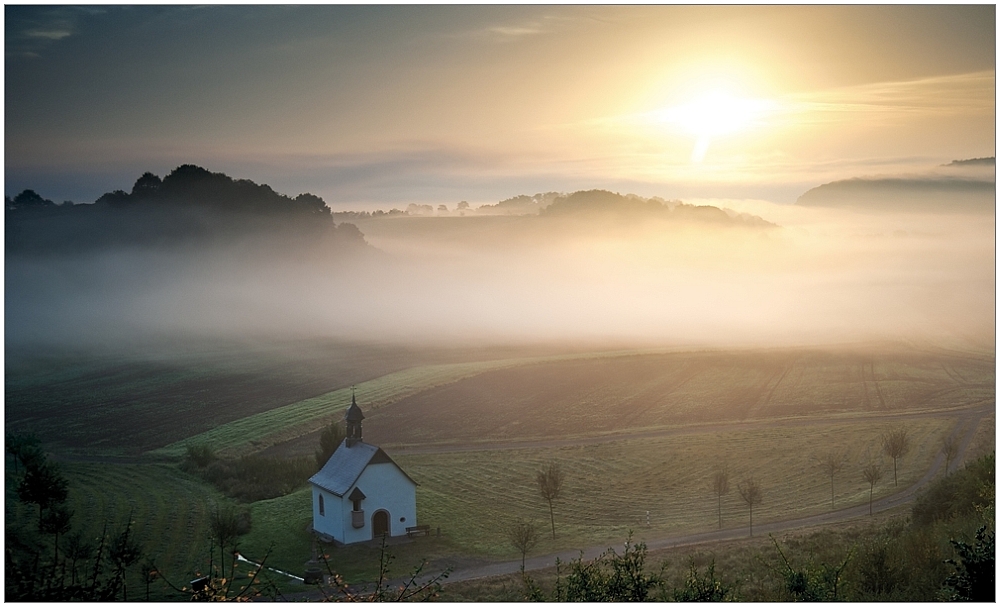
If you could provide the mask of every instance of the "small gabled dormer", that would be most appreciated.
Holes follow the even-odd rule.
[[[364,511],[361,506],[361,502],[365,499],[366,495],[356,486],[348,496],[348,498],[352,504],[352,526],[355,528],[362,528],[365,524]]]

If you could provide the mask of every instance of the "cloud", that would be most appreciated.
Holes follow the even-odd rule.
[[[39,38],[49,40],[58,40],[73,35],[71,31],[65,29],[61,30],[36,30],[28,30],[24,32],[24,36],[31,38]]]
[[[543,14],[535,17],[535,18],[489,25],[465,32],[458,36],[495,42],[515,42],[530,37],[553,33],[570,26],[579,20],[576,16],[563,14]]]
[[[527,26],[500,26],[489,28],[488,31],[503,37],[516,38],[528,35],[543,34],[546,30],[542,28],[539,24],[532,24]]]
[[[854,119],[860,114],[873,116],[884,115],[914,114],[923,116],[966,114],[973,112],[994,112],[995,71],[984,71],[905,81],[883,82],[789,96],[779,101],[784,113],[794,117],[799,122],[835,122]]]
[[[549,32],[541,23],[535,21],[516,24],[495,25],[464,32],[457,37],[500,43],[518,41],[527,37],[540,35]]]
[[[6,38],[5,55],[10,58],[15,57],[36,58],[52,44],[72,36],[76,33],[79,18],[93,12],[67,7],[21,6],[17,7],[7,7],[5,28]]]

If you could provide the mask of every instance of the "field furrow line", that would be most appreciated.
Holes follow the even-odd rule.
[[[663,392],[658,392],[656,401],[652,398],[647,399],[648,404],[644,406],[638,405],[631,411],[627,415],[623,420],[623,426],[629,426],[639,418],[654,408],[658,407],[665,401],[667,397],[674,393],[704,370],[698,365],[687,362],[681,372],[679,380],[674,382],[674,376],[666,379],[655,386],[657,388],[665,383],[671,384]]]
[[[953,380],[963,385],[968,385],[969,383],[967,379],[953,366],[949,370],[948,366],[941,362],[941,365],[946,374]]]
[[[871,410],[871,403],[867,381],[865,375],[864,362],[862,362],[859,368],[859,377],[862,385],[863,391],[864,397],[863,395],[864,408],[867,412]]]
[[[888,410],[880,385],[874,374],[874,361],[870,361],[870,370],[871,380],[875,387],[876,393],[882,410]]]
[[[790,370],[794,363],[790,363],[789,365],[785,366],[781,374],[763,399],[760,399],[744,414],[743,419],[753,418],[768,404],[769,404],[778,388]],[[768,380],[768,383],[777,373],[776,371]]]

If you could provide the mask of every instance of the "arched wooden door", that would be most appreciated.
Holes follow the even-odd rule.
[[[379,510],[373,514],[372,519],[373,538],[377,538],[389,534],[389,515],[387,511],[383,510]]]

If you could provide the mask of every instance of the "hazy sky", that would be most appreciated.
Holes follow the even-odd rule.
[[[337,209],[372,204],[490,202],[523,193],[602,188],[668,198],[710,196],[792,201],[807,189],[832,179],[917,170],[954,160],[995,154],[995,6],[660,7],[480,6],[382,7],[347,6],[67,7],[5,6],[5,192],[11,196],[27,186],[54,200],[91,201],[109,189],[128,189],[143,170],[163,175],[182,162],[269,184],[283,193],[315,192]]]

